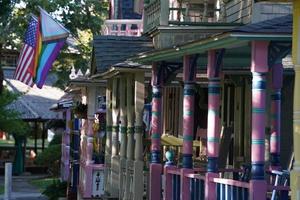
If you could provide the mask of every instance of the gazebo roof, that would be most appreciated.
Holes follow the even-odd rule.
[[[40,89],[35,86],[31,88],[25,84],[17,80],[11,79],[7,70],[3,71],[9,76],[5,76],[5,84],[9,90],[15,93],[19,93],[20,97],[15,101],[9,105],[9,108],[17,111],[21,113],[21,118],[28,121],[32,120],[43,121],[51,119],[57,119],[62,118],[60,114],[49,110],[52,105],[62,98],[64,93],[61,89],[47,85],[44,85],[42,89]]]

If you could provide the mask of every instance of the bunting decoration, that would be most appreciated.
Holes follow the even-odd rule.
[[[25,43],[20,56],[15,76],[16,79],[21,81],[28,85],[33,86],[34,82],[38,88],[42,88],[46,80],[47,75],[58,55],[61,49],[64,45],[69,35],[69,31],[56,21],[44,10],[40,7],[40,17],[37,19],[36,17],[32,16],[25,38]]]

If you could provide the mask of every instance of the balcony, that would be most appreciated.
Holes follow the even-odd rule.
[[[143,24],[141,19],[112,19],[110,20],[106,20],[102,29],[102,34],[105,35],[125,36],[141,36],[141,34],[143,30]]]
[[[144,11],[144,31],[145,33],[153,31],[156,27],[161,26],[184,25],[201,25],[202,23],[213,22],[219,22],[222,20],[222,16],[220,14],[220,8],[222,5],[215,3],[215,0],[203,0],[199,1],[187,0],[183,0],[180,4],[176,1],[172,0],[151,0],[145,4]]]

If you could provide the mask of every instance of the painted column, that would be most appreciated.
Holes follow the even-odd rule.
[[[119,199],[123,199],[124,195],[124,192],[126,180],[125,181],[124,175],[126,167],[126,158],[127,138],[127,120],[126,111],[127,113],[126,106],[126,76],[122,76],[120,79],[120,118],[121,124],[119,130],[120,135],[121,133],[121,139],[120,158],[120,167],[119,172],[120,170],[119,177],[119,188],[120,190],[119,195]]]
[[[252,76],[252,122],[251,161],[252,166],[251,170],[250,193],[250,200],[261,199],[266,199],[266,182],[264,178],[265,154],[265,138],[266,114],[265,110],[266,104],[266,74],[268,71],[268,42],[262,41],[252,41],[252,56],[251,54],[252,63],[251,68]]]
[[[64,151],[63,149],[62,156],[63,158],[61,162],[63,163],[63,169],[64,173],[62,179],[65,181],[67,181],[69,178],[70,158],[70,136],[71,128],[70,130],[71,114],[71,110],[69,107],[66,111],[66,128],[65,133],[63,137],[63,145]]]
[[[294,114],[293,118],[294,126],[293,140],[294,144],[294,150],[295,160],[293,169],[291,173],[291,182],[292,196],[292,200],[300,199],[300,0],[294,0],[293,3],[293,50],[292,48],[293,56],[293,60],[295,72],[295,76],[294,97]]]
[[[79,174],[79,152],[80,134],[80,119],[76,117],[74,118],[73,141],[73,165],[72,190],[73,193],[77,193],[77,189],[79,178],[78,180]]]
[[[134,166],[133,188],[133,199],[135,200],[139,200],[143,199],[144,187],[144,182],[143,169],[144,165],[143,156],[143,134],[144,130],[143,125],[143,118],[142,120],[143,115],[144,101],[145,96],[144,91],[144,72],[138,72],[136,73],[135,74],[135,96],[134,100],[135,106],[135,146],[134,159],[135,157]]]
[[[126,155],[127,159],[126,164],[126,181],[125,196],[125,200],[131,200],[130,193],[130,189],[132,188],[132,184],[131,179],[132,181],[132,175],[134,155],[134,104],[133,106],[134,102],[133,100],[134,96],[133,88],[134,82],[133,80],[134,78],[132,74],[127,74],[126,80],[126,84],[127,90],[126,89],[127,107],[127,150]]]
[[[93,126],[95,118],[94,119],[94,114],[96,110],[96,87],[94,86],[90,86],[88,89],[88,97],[87,102],[88,100],[88,106],[87,115],[88,119],[84,124],[84,125],[87,129],[85,133],[86,137],[86,141],[87,145],[85,151],[86,160],[86,164],[91,164],[95,162],[92,160],[93,152],[93,136],[94,138]],[[85,124],[86,123],[88,124]]]
[[[270,147],[270,151],[271,169],[273,170],[280,169],[280,148],[281,120],[281,92],[283,77],[283,67],[281,63],[279,63],[272,66],[272,85],[271,106],[271,130]]]
[[[153,64],[152,67],[152,107],[151,130],[151,153],[150,176],[150,195],[149,199],[152,200],[161,199],[161,187],[162,189],[161,180],[162,169],[161,158],[161,146],[162,124],[163,119],[162,116],[162,82],[161,75],[159,72],[159,67],[157,64]]]
[[[118,197],[119,195],[119,190],[118,186],[119,182],[119,139],[119,111],[118,105],[119,99],[118,101],[119,96],[118,85],[118,78],[113,78],[112,91],[112,124],[113,122],[112,131],[112,144],[111,165],[111,171],[112,169],[111,177],[111,181],[112,186],[110,195]]]
[[[181,199],[186,200],[190,198],[189,190],[190,184],[190,180],[184,175],[191,172],[192,172],[193,164],[193,158],[192,160],[193,152],[193,142],[194,120],[194,108],[195,92],[196,70],[196,64],[193,66],[191,56],[188,55],[183,57],[183,76],[184,86],[183,109],[183,149],[182,153],[183,161],[182,159],[181,180]]]
[[[111,175],[111,160],[112,136],[112,97],[111,99],[112,93],[112,82],[111,80],[107,80],[106,97],[106,135],[105,154],[105,163],[106,167],[105,178],[105,191],[109,193],[110,193],[111,189],[111,183],[110,185]]]
[[[220,99],[221,95],[220,76],[220,70],[216,63],[216,51],[212,50],[208,52],[208,56],[207,75],[209,83],[208,84],[208,117],[207,124],[208,122],[207,131],[207,152],[208,160],[206,177],[205,184],[205,198],[209,200],[216,199],[216,185],[208,180],[212,178],[219,177],[217,173],[218,171],[218,167],[217,165],[219,153],[220,129]]]

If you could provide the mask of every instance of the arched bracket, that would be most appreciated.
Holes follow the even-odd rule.
[[[268,52],[268,64],[269,68],[273,66],[274,64],[281,63],[283,58],[287,56],[290,52],[291,54],[292,47],[292,43],[290,42],[283,42],[271,41],[269,45]]]

